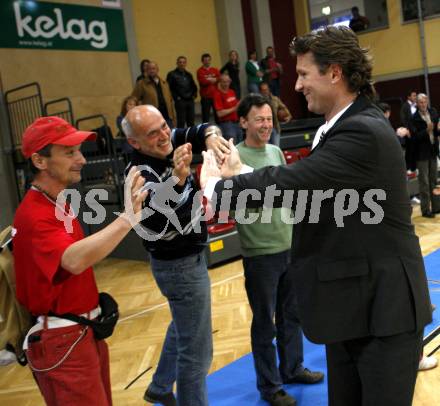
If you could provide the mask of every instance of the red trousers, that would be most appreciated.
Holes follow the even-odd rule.
[[[58,328],[41,330],[31,335],[29,341],[29,347],[27,355],[35,379],[48,406],[108,406],[112,406],[108,348],[105,340],[95,340],[92,329],[77,325]],[[76,342],[72,350],[60,364],[60,362]],[[47,371],[35,371],[38,370],[51,369]]]

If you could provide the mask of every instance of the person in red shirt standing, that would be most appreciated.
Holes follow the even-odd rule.
[[[217,85],[220,75],[220,73],[218,69],[210,66],[211,62],[211,57],[209,53],[204,53],[201,58],[202,65],[197,71],[197,78],[199,83],[201,100],[202,120],[204,123],[209,122],[210,112],[212,107],[215,121],[217,122],[217,117],[213,105],[213,101]]]
[[[98,293],[92,266],[107,256],[129,232],[138,219],[147,192],[139,193],[144,181],[135,167],[127,177],[125,206],[133,209],[130,215],[125,212],[105,228],[85,239],[79,222],[69,206],[62,198],[65,188],[81,180],[81,169],[86,162],[80,150],[81,143],[96,137],[94,133],[78,130],[59,117],[44,117],[36,119],[25,131],[22,142],[23,157],[28,158],[34,178],[31,187],[16,211],[13,226],[13,250],[15,266],[17,300],[38,320],[26,337],[24,346],[29,365],[47,405],[90,405],[103,406],[112,404],[109,368],[108,348],[105,341],[96,339],[91,328],[50,314],[72,313],[91,319],[98,317],[100,313]]]
[[[271,93],[275,96],[280,97],[280,77],[283,72],[282,65],[276,60],[273,47],[269,46],[266,49],[266,57],[260,61],[260,65],[264,73],[263,81],[267,82],[269,85]]]
[[[237,106],[238,108],[239,101],[234,90],[230,88],[231,80],[230,76],[224,72],[220,77],[218,87],[215,91],[214,100],[214,109],[218,118],[218,124],[222,131],[223,137],[227,139],[234,138],[235,145],[242,141],[242,131],[238,123]]]

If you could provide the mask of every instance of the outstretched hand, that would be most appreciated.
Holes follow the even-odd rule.
[[[123,212],[124,217],[128,217],[129,223],[133,226],[140,222],[142,209],[142,204],[145,200],[148,194],[148,190],[141,190],[146,180],[141,176],[141,172],[137,170],[137,166],[133,166],[130,170],[126,178],[124,185],[124,205],[125,209],[124,214]]]
[[[202,168],[200,174],[200,185],[201,189],[205,188],[209,178],[214,177],[221,177],[221,173],[217,163],[216,159],[212,150],[202,152],[203,159],[203,163]]]
[[[243,165],[240,159],[238,150],[235,146],[232,137],[229,141],[229,153],[225,157],[221,165],[221,177],[229,177],[234,176],[240,174],[241,169]]]
[[[216,134],[209,136],[205,141],[207,151],[208,150],[213,150],[218,163],[221,164],[225,157],[225,155],[229,153],[229,144],[227,140],[222,136],[221,137],[221,132],[219,128],[218,130],[220,134]]]

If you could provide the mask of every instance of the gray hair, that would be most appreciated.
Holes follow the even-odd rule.
[[[426,94],[422,93],[418,93],[420,94],[417,94],[417,101],[421,100],[426,98],[426,99],[428,98]]]
[[[131,138],[131,139],[135,138],[134,132],[132,127],[126,116],[125,116],[122,121],[121,124],[122,129],[127,138]]]

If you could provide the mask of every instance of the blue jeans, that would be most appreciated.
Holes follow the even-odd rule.
[[[296,302],[294,296],[294,289],[286,281],[291,270],[290,263],[290,249],[279,253],[243,258],[246,291],[253,314],[251,329],[251,342],[255,369],[257,377],[257,387],[262,396],[267,396],[276,392],[282,388],[282,382],[290,379],[303,370],[303,350],[302,333],[299,322],[293,309],[285,307],[287,302],[290,306]],[[277,366],[276,351],[278,352],[279,366]],[[275,346],[273,341],[276,336],[277,341]]]
[[[206,377],[212,361],[212,338],[211,315],[210,281],[204,254],[200,253],[175,260],[160,260],[151,258],[152,271],[157,284],[162,293],[168,300],[172,316],[172,321],[168,328],[157,368],[149,388],[153,393],[162,394],[172,392],[174,382],[177,381],[177,405],[182,406],[208,406],[206,383]]]
[[[279,97],[280,95],[280,79],[278,78],[274,79],[272,79],[269,84],[270,90],[273,95]]]
[[[259,85],[256,83],[254,83],[248,82],[248,93],[259,93]]]

